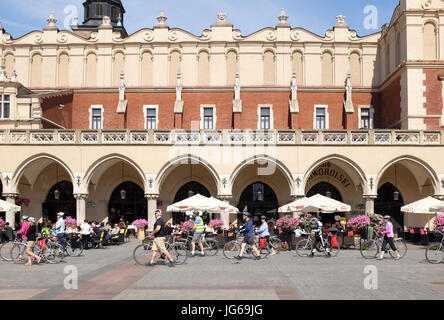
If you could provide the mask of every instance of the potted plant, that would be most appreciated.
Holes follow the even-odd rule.
[[[294,218],[287,215],[281,218],[276,221],[276,226],[280,234],[284,233],[286,241],[287,242],[288,250],[291,250],[291,243],[292,239],[291,238],[291,234],[297,227],[300,222],[298,218]]]
[[[194,230],[194,225],[195,225],[193,221],[192,220],[188,220],[184,222],[181,227],[181,232],[185,234],[189,234],[193,232]]]
[[[19,206],[23,205],[28,206],[30,202],[30,199],[26,198],[18,198],[15,200],[15,204]]]
[[[5,225],[5,221],[1,218],[0,219],[0,229],[3,229]]]
[[[139,220],[135,220],[132,224],[133,225],[137,228],[137,238],[140,240],[144,240],[145,238],[145,228],[148,224],[148,221],[144,219],[137,219]]]
[[[210,224],[214,229],[216,232],[219,228],[220,229],[224,226],[224,222],[222,220],[218,219],[214,219],[210,221]]]

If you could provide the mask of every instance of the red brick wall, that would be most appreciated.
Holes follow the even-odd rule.
[[[441,115],[442,113],[443,100],[442,99],[442,82],[438,79],[438,75],[443,74],[443,69],[424,69],[425,78],[424,83],[426,90],[423,96],[426,98],[424,106],[426,110],[427,115]],[[424,119],[424,123],[426,124],[427,128],[433,130],[440,129],[440,118],[434,119]]]
[[[89,111],[90,105],[104,105],[104,129],[144,129],[143,105],[159,105],[159,129],[174,129],[174,111],[175,93],[127,93],[126,98],[128,102],[126,115],[120,115],[116,113],[118,98],[118,93],[74,93],[71,104],[65,101],[60,103],[65,104],[66,119],[61,119],[59,114],[50,108],[44,108],[44,115],[58,123],[65,122],[69,128],[80,129],[89,129]],[[298,96],[300,112],[292,129],[313,129],[314,104],[328,105],[330,125],[331,130],[358,129],[358,105],[375,105],[372,93],[353,93],[355,112],[346,118],[343,105],[344,99],[344,93],[299,92]],[[258,92],[241,92],[242,106],[242,112],[236,122],[236,129],[256,129],[258,121],[258,104],[273,104],[274,129],[291,129],[291,117],[289,113],[289,106],[290,92]],[[232,110],[233,92],[190,93],[183,93],[184,109],[182,120],[182,128],[191,129],[191,121],[196,121],[198,126],[200,119],[200,104],[216,104],[217,129],[231,129],[233,124],[233,115]],[[58,106],[58,101],[52,100],[49,104]]]
[[[73,128],[72,117],[73,112],[72,105],[73,95],[66,95],[59,97],[53,98],[43,99],[41,106],[42,107],[43,117],[44,117],[66,128]],[[43,122],[43,127],[49,129],[56,128],[48,122]],[[59,109],[60,105],[64,105],[64,109]]]
[[[395,79],[381,92],[379,94],[374,104],[373,105],[375,110],[374,121],[374,128],[387,128],[401,119],[401,75]],[[393,128],[400,128],[400,124],[399,124]]]

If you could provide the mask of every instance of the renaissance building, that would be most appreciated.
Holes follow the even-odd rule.
[[[86,0],[83,24],[74,21],[71,31],[58,29],[56,16],[50,14],[45,28],[14,38],[0,25],[0,194],[9,202],[22,204],[22,211],[27,215],[54,220],[57,212],[62,211],[80,220],[107,220],[146,218],[153,225],[154,211],[197,193],[216,197],[255,214],[277,217],[276,208],[300,197],[321,193],[351,205],[353,211],[346,216],[368,213],[391,214],[401,228],[425,226],[429,218],[400,214],[400,206],[428,196],[444,198],[444,99],[444,3],[439,0],[401,0],[389,22],[377,33],[361,37],[348,25],[344,16],[338,15],[334,26],[322,36],[291,25],[284,9],[280,14],[275,25],[247,35],[232,25],[225,13],[218,13],[216,21],[199,36],[168,25],[166,13],[161,12],[155,25],[130,34],[126,32],[124,3],[119,0]],[[10,212],[1,214],[12,224],[19,217]],[[167,213],[166,219],[181,220],[181,214]],[[235,216],[221,215],[227,225]]]

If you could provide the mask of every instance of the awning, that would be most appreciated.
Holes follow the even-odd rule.
[[[432,197],[428,197],[423,199],[422,199],[401,207],[401,211],[405,213],[425,214],[429,214],[432,212],[438,212],[443,209],[444,209],[444,202]]]
[[[204,211],[210,213],[237,213],[240,211],[235,207],[230,205],[222,201],[212,197],[208,198],[197,193],[196,195],[171,205],[167,207],[167,212],[184,212],[197,210],[198,211]]]
[[[313,196],[308,198],[303,198],[284,206],[280,207],[279,210],[280,213],[299,212],[322,212],[326,213],[345,212],[351,212],[351,206],[341,202],[324,196],[319,194]]]

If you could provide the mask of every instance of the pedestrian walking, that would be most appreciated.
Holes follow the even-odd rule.
[[[312,250],[311,257],[313,257],[318,248],[319,245],[324,245],[324,241],[327,241],[327,239],[323,239],[323,234],[322,236],[323,229],[323,225],[319,217],[318,218],[317,216],[313,218],[315,224],[315,228],[311,231],[313,231],[315,235],[315,239]],[[330,251],[327,245],[326,247],[326,251],[328,256],[332,256],[331,255]]]
[[[191,246],[191,256],[195,256],[195,250],[196,244],[197,242],[201,251],[201,255],[203,256],[205,255],[203,246],[202,242],[205,229],[204,223],[202,217],[200,216],[198,211],[194,211],[192,215],[192,216],[194,220],[194,231]]]
[[[27,240],[26,233],[29,228],[29,221],[28,223],[29,217],[25,215],[23,216],[22,217],[22,224],[20,229],[17,233],[17,235],[21,235],[22,236],[22,240]]]
[[[266,244],[268,244],[271,249],[271,254],[269,255],[275,255],[276,253],[273,247],[270,243],[269,239],[270,239],[269,227],[266,221],[266,216],[262,216],[261,219],[261,225],[258,230],[257,228],[257,232],[259,235],[260,239],[264,239],[263,241],[265,240]]]
[[[61,246],[61,248],[64,248],[65,244],[66,237],[65,230],[65,223],[63,217],[64,217],[64,213],[62,212],[58,212],[57,215],[56,231],[58,240]]]
[[[92,230],[90,225],[87,220],[84,220],[84,222],[82,226],[81,227],[82,241],[84,250],[88,250],[89,248],[88,244],[90,240],[90,235]]]
[[[162,218],[163,212],[158,208],[155,212],[156,221],[154,225],[154,229],[152,234],[154,238],[152,249],[152,254],[151,261],[145,264],[147,266],[153,266],[158,252],[162,252],[168,259],[170,263],[169,266],[174,268],[175,262],[170,253],[166,250],[165,243],[165,235],[166,237],[165,228],[165,223]]]
[[[41,258],[32,252],[32,250],[35,244],[37,236],[37,219],[31,217],[30,219],[29,217],[29,227],[26,232],[27,243],[26,244],[26,251],[28,258],[28,262],[24,265],[27,266],[32,266],[32,257],[36,259],[40,264]]]
[[[391,249],[396,253],[396,257],[395,260],[399,260],[401,258],[399,253],[394,243],[393,238],[394,238],[393,225],[391,222],[391,216],[387,215],[384,217],[385,225],[385,229],[383,230],[384,236],[383,244],[382,245],[380,257],[377,258],[377,260],[383,260],[385,252],[387,252],[387,245],[390,245]]]
[[[249,245],[252,249],[256,256],[256,260],[260,260],[260,253],[258,249],[256,247],[254,240],[254,233],[253,222],[251,218],[251,214],[248,212],[244,212],[243,215],[243,219],[245,222],[245,224],[243,228],[241,228],[241,233],[245,234],[244,235],[244,240],[241,246],[241,249],[239,255],[234,258],[241,261],[243,254],[245,251],[247,245]]]

